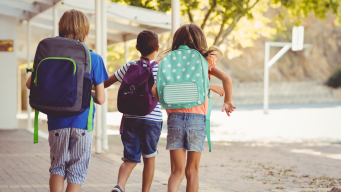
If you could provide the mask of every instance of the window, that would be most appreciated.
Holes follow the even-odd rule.
[[[3,52],[12,52],[13,50],[13,40],[0,40],[0,51]]]

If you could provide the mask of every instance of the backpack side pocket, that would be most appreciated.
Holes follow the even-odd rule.
[[[83,93],[82,108],[85,109],[89,107],[89,105],[91,97],[91,91],[92,87],[90,74],[88,73],[84,73],[83,88]]]

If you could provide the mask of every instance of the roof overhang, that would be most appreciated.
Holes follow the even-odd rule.
[[[42,13],[52,7],[62,2],[64,0],[0,0],[0,14],[18,18],[20,20],[28,20],[32,19],[41,13]]]
[[[75,9],[82,11],[87,15],[90,20],[90,33],[87,39],[87,43],[94,44],[95,42],[95,0],[0,0],[0,14],[15,17],[21,20],[30,20],[30,24],[40,30],[32,30],[33,33],[53,34],[53,11],[52,7],[56,6],[58,20],[66,10]],[[111,2],[107,2],[107,36],[109,45],[134,39],[136,38],[139,32],[147,29],[152,30],[159,34],[170,31],[171,29],[171,16],[162,12]]]

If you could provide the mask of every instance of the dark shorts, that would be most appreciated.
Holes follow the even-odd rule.
[[[150,158],[155,156],[158,154],[157,147],[158,142],[161,134],[162,125],[162,121],[156,121],[134,118],[124,118],[124,123],[123,132],[121,136],[121,139],[124,146],[124,156],[122,160],[131,162],[140,163],[141,161],[141,155],[146,158]]]
[[[205,115],[192,113],[170,113],[168,117],[167,126],[167,145],[166,149],[169,150],[184,149],[188,151],[196,151],[194,152],[204,151],[204,145],[206,137],[206,119]]]

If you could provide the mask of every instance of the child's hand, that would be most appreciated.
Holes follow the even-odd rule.
[[[210,90],[214,91],[215,92],[221,96],[221,97],[224,96],[225,92],[223,87],[221,86],[211,84],[210,86]]]
[[[226,111],[226,112],[229,117],[231,112],[232,113],[236,108],[233,104],[232,102],[227,102],[223,104],[222,112]]]

